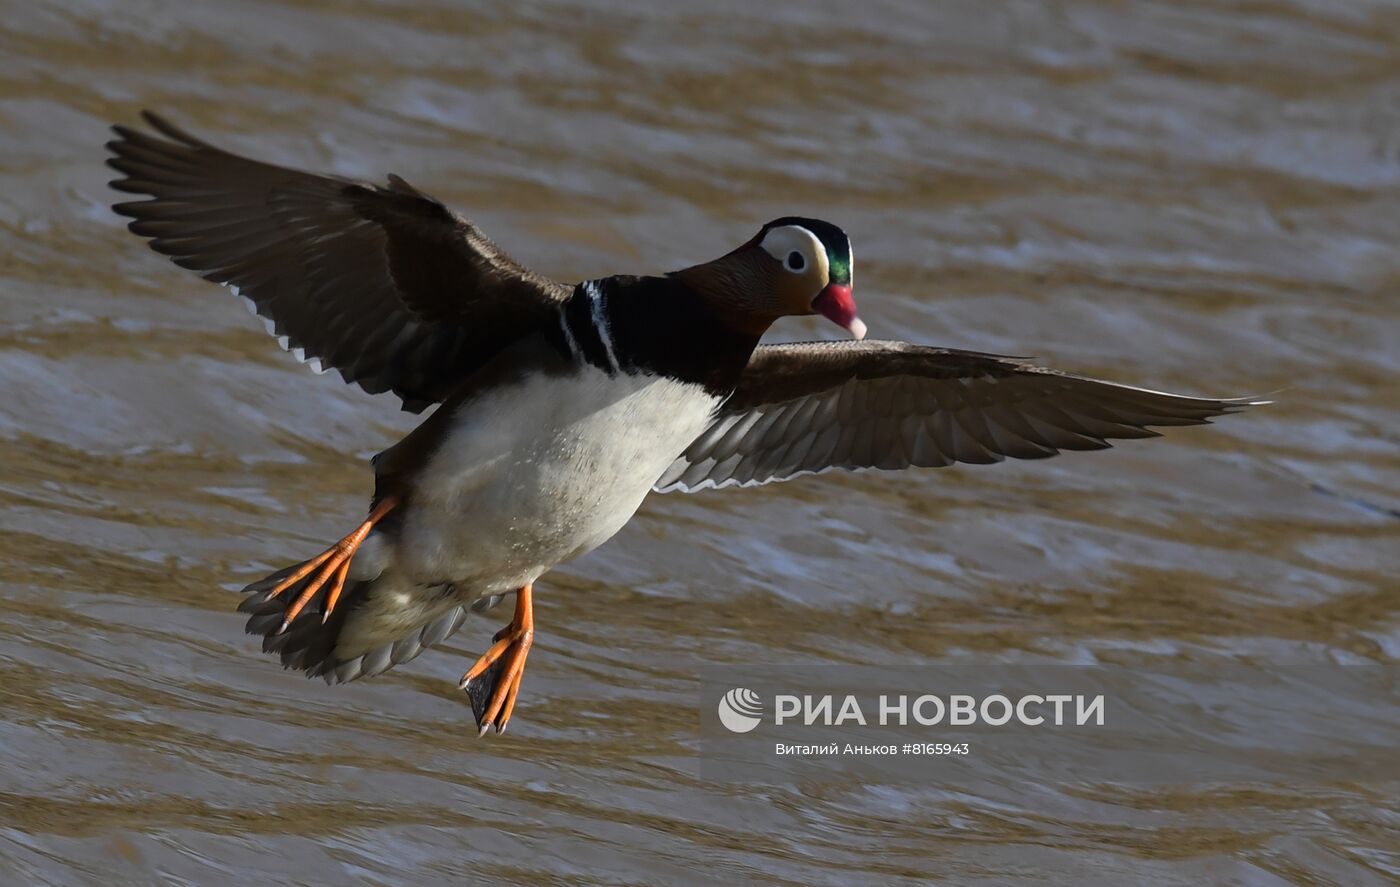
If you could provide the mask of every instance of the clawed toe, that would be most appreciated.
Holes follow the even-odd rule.
[[[360,545],[379,521],[398,504],[398,497],[390,496],[380,501],[357,529],[323,552],[305,563],[281,579],[264,596],[264,600],[275,598],[283,592],[297,584],[318,567],[321,571],[311,580],[286,610],[277,634],[285,632],[296,618],[318,593],[330,583],[322,615],[323,622],[329,619],[345,586],[350,564]]]
[[[504,732],[516,703],[527,657],[533,642],[532,589],[527,585],[518,591],[515,615],[511,623],[494,635],[492,646],[461,679],[460,686],[467,694],[481,735],[494,725],[498,734]]]

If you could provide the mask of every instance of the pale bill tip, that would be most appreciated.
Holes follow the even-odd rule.
[[[853,318],[847,328],[855,340],[863,340],[867,333],[867,326],[860,318]]]

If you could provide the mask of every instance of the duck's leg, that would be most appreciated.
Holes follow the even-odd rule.
[[[336,605],[346,579],[351,560],[361,544],[377,523],[401,502],[397,496],[387,496],[374,507],[365,521],[351,533],[283,579],[266,596],[271,599],[297,583],[313,570],[321,568],[320,572],[305,588],[297,598],[287,609],[279,633],[286,630],[303,609],[326,584],[328,580],[332,582],[323,611],[323,622],[328,618]]]
[[[513,620],[493,637],[493,645],[462,678],[461,687],[468,693],[481,736],[494,724],[498,734],[504,731],[514,709],[527,657],[533,642],[532,584],[518,590]]]

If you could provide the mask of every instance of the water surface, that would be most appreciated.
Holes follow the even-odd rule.
[[[0,873],[11,883],[445,883],[476,879],[537,884],[854,883],[1386,883],[1400,877],[1393,785],[1244,784],[1183,787],[1010,781],[974,793],[936,784],[714,785],[697,778],[695,676],[710,665],[826,663],[1185,661],[1397,662],[1400,599],[1400,11],[1381,2],[885,2],[850,5],[531,3],[472,10],[403,0],[262,3],[74,1],[6,6],[0,41],[0,661]],[[467,212],[520,260],[559,278],[664,271],[723,253],[780,214],[830,217],[854,238],[857,294],[873,335],[1021,355],[1135,384],[1210,395],[1277,394],[1274,407],[1112,450],[1034,463],[817,478],[755,490],[653,498],[611,544],[538,585],[539,640],[510,735],[478,741],[455,681],[505,616],[475,619],[443,648],[381,678],[334,689],[279,670],[242,632],[233,589],[340,536],[361,513],[372,482],[365,459],[413,425],[394,403],[310,374],[278,350],[233,298],[150,253],[112,215],[101,146],[111,121],[131,122],[150,106],[214,140],[280,162],[376,179],[391,170]],[[783,322],[786,339],[829,334],[814,321]]]

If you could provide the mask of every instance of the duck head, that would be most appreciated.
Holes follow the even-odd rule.
[[[797,217],[786,217],[767,222],[753,239],[719,259],[674,273],[713,303],[716,311],[737,327],[761,334],[779,317],[820,314],[848,331],[856,339],[864,338],[867,326],[858,318],[852,292],[852,253],[849,239],[842,229],[826,221]]]

